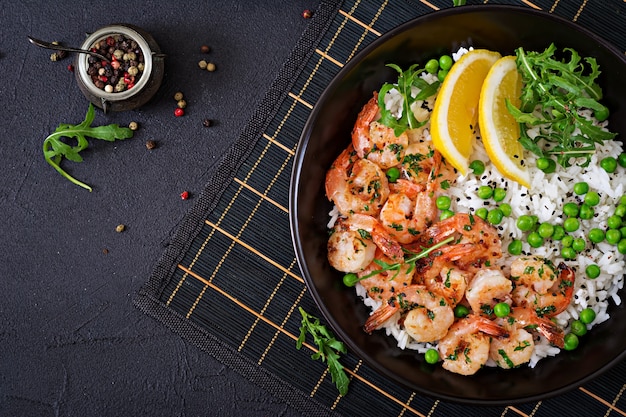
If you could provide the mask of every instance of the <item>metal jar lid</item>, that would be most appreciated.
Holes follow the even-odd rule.
[[[76,56],[75,75],[80,89],[88,100],[98,107],[102,108],[105,113],[109,111],[121,111],[130,110],[140,107],[152,98],[160,86],[164,75],[164,57],[152,36],[140,28],[127,24],[115,24],[98,29],[89,35],[82,44],[81,49],[91,49],[95,43],[105,40],[108,36],[121,35],[136,42],[141,50],[144,58],[144,69],[142,75],[133,88],[119,92],[107,92],[97,87],[93,82],[88,72],[89,64],[88,60],[89,56],[85,54],[80,54]]]

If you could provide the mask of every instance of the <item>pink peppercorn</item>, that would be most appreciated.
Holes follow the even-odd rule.
[[[312,14],[311,10],[307,9],[305,9],[302,13],[303,18],[307,19],[312,17],[313,12]]]
[[[183,191],[180,195],[181,199],[183,200],[187,200],[189,197],[189,192],[187,191]]]
[[[184,109],[183,109],[179,107],[174,110],[174,114],[176,117],[180,117],[184,115]]]

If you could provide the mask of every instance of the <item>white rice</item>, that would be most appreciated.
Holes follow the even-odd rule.
[[[499,265],[505,269],[515,257],[507,253],[507,247],[513,239],[522,240],[523,254],[544,257],[557,264],[565,260],[560,256],[562,244],[547,238],[541,248],[531,248],[526,239],[526,234],[517,228],[516,219],[523,214],[537,215],[540,223],[547,222],[553,225],[562,225],[564,218],[562,207],[567,202],[581,202],[581,197],[574,194],[572,190],[575,183],[582,181],[587,182],[591,191],[596,191],[600,196],[600,204],[594,207],[595,215],[592,220],[581,220],[579,230],[569,234],[575,238],[582,237],[587,242],[586,249],[577,255],[575,259],[564,261],[575,270],[576,276],[572,303],[567,309],[555,317],[556,323],[568,333],[572,321],[578,319],[580,311],[588,307],[596,312],[596,319],[586,327],[590,330],[596,325],[609,319],[608,309],[611,302],[617,305],[621,304],[620,292],[623,288],[625,264],[624,256],[618,252],[616,246],[604,242],[594,245],[587,238],[592,227],[606,230],[608,217],[612,215],[626,187],[626,170],[619,166],[612,175],[600,167],[600,161],[607,156],[618,157],[622,150],[621,142],[609,141],[597,146],[588,167],[573,166],[565,169],[558,165],[555,173],[547,174],[536,168],[536,157],[526,151],[526,162],[531,180],[531,191],[513,181],[505,179],[490,161],[478,134],[471,160],[483,160],[486,170],[480,177],[472,173],[460,177],[446,192],[452,199],[451,211],[473,213],[480,207],[494,208],[503,203],[509,203],[513,212],[497,226],[502,241],[503,255]],[[384,328],[388,336],[394,336],[400,349],[412,349],[424,354],[429,348],[436,347],[436,343],[416,343],[398,323],[399,313],[387,321]],[[533,368],[540,359],[558,354],[560,349],[550,345],[543,336],[536,336],[534,353],[528,365]],[[482,184],[506,189],[507,193],[504,201],[483,200],[477,196],[477,190]],[[362,286],[358,283],[355,290],[372,312],[380,306],[380,302],[370,299]],[[401,115],[401,108],[395,89],[385,99],[386,107]],[[601,273],[596,279],[586,278],[585,267],[595,263],[600,267]],[[339,214],[334,209],[329,224],[331,228]],[[460,50],[452,57],[455,61],[468,50]],[[540,132],[538,127],[528,132],[532,138]],[[487,366],[497,366],[491,360]],[[431,137],[425,129],[426,138]]]

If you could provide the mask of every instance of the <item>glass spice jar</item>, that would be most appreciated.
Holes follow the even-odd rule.
[[[102,53],[112,61],[103,62],[86,54],[78,54],[75,63],[75,74],[79,88],[88,100],[106,113],[110,111],[123,111],[135,109],[143,105],[151,99],[160,87],[164,74],[164,57],[157,43],[151,35],[139,27],[128,24],[115,24],[98,29],[89,35],[82,44],[81,48]]]

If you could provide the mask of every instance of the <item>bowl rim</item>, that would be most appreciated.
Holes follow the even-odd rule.
[[[399,25],[380,36],[361,50],[335,74],[316,101],[303,128],[294,156],[289,188],[289,218],[292,243],[298,265],[310,294],[324,318],[340,340],[344,342],[354,355],[361,359],[377,372],[397,383],[429,397],[468,405],[489,406],[508,405],[543,400],[563,394],[595,378],[626,358],[626,350],[609,360],[601,367],[581,378],[559,388],[533,395],[505,398],[495,400],[466,398],[430,392],[427,388],[413,384],[401,378],[392,371],[379,363],[361,349],[341,327],[335,326],[334,319],[318,293],[309,272],[300,240],[300,231],[297,212],[298,202],[298,185],[303,161],[311,134],[321,108],[337,84],[365,57],[396,35],[423,23],[449,16],[473,13],[489,13],[498,12],[521,13],[555,21],[599,43],[626,65],[626,55],[605,39],[590,30],[562,17],[543,11],[519,5],[468,5],[460,7],[452,7],[427,13]]]

